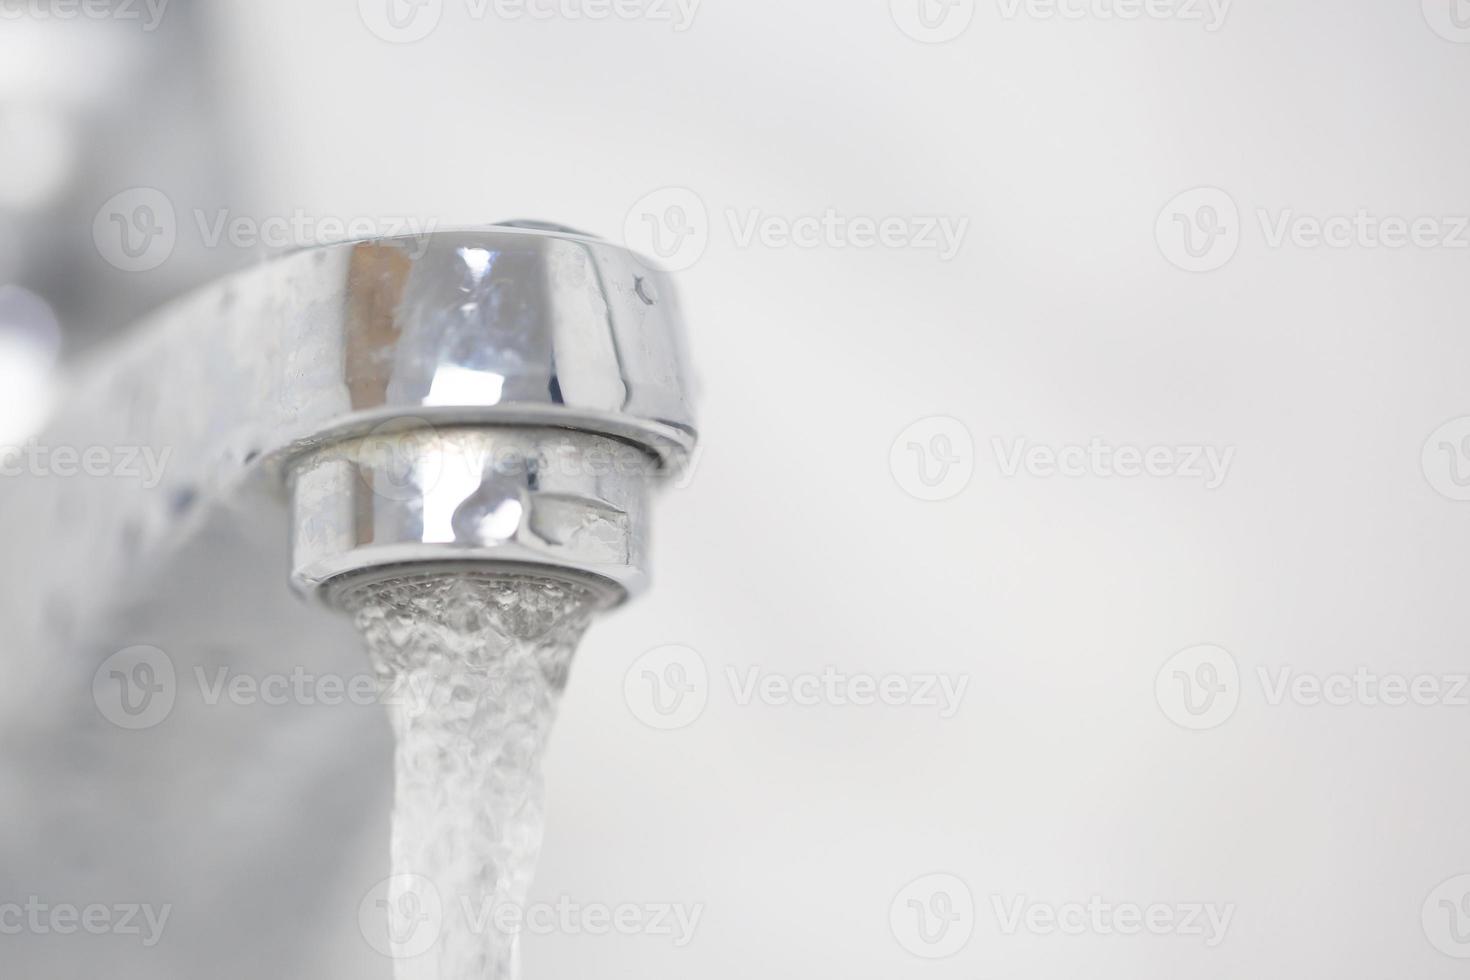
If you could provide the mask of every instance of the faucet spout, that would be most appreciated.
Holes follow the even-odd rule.
[[[291,500],[280,538],[293,541],[289,577],[298,592],[329,599],[340,581],[387,566],[470,562],[561,572],[593,582],[614,602],[637,593],[646,581],[647,498],[654,484],[686,463],[696,441],[679,309],[669,278],[625,248],[555,226],[518,224],[349,243],[292,253],[181,299],[141,326],[128,341],[81,368],[44,438],[57,445],[131,447],[162,465],[152,482],[17,480],[4,511],[16,516],[54,509],[68,516],[46,528],[0,515],[13,551],[32,560],[39,596],[15,598],[15,620],[39,641],[56,625],[46,606],[94,610],[162,568],[174,572],[202,526],[262,497]],[[209,574],[223,580],[243,549],[208,550]]]

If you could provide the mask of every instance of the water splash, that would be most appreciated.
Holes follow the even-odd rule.
[[[544,826],[543,754],[575,650],[600,597],[582,586],[541,577],[450,573],[423,575],[361,585],[341,597],[363,635],[381,682],[385,685],[396,735],[396,786],[391,849],[393,871],[388,898],[396,980],[512,980],[520,975],[517,919],[503,913],[523,911],[542,842]],[[394,909],[412,915],[407,932],[393,926]]]

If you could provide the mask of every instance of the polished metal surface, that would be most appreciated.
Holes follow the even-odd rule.
[[[199,524],[251,493],[283,500],[288,476],[299,463],[313,487],[330,477],[318,469],[321,450],[393,428],[550,427],[606,437],[656,457],[661,475],[681,467],[696,440],[678,304],[670,280],[618,245],[555,229],[493,227],[345,244],[299,252],[257,267],[176,302],[145,323],[126,343],[94,354],[71,378],[52,423],[35,441],[46,446],[105,450],[158,461],[155,479],[65,480],[30,478],[9,484],[0,514],[0,533],[31,571],[35,594],[6,600],[20,635],[37,644],[64,640],[128,590],[145,591],[152,571],[168,564]],[[644,577],[637,548],[625,574],[607,576],[634,591]],[[609,489],[608,511],[637,515],[630,491]],[[330,560],[297,576],[303,588],[315,588],[331,570]],[[339,552],[356,554],[356,542],[339,538]],[[404,532],[394,543],[429,544]],[[281,534],[290,526],[282,507]],[[230,553],[212,557],[228,566]]]
[[[591,238],[541,229],[497,228],[353,244],[309,252],[284,261],[279,273],[293,279],[304,272],[321,292],[297,297],[296,309],[271,309],[292,334],[287,384],[307,396],[282,421],[284,433],[316,440],[357,433],[383,419],[409,413],[433,423],[555,424],[620,437],[650,448],[676,466],[693,445],[694,433],[677,304],[671,283],[623,249]],[[289,431],[305,422],[309,431]]]
[[[349,244],[297,253],[186,300],[167,315],[177,318],[211,317],[223,328],[278,344],[274,364],[256,366],[253,379],[268,386],[259,407],[276,430],[265,435],[269,451],[363,433],[383,420],[408,413],[432,423],[555,424],[618,436],[648,446],[676,466],[693,443],[694,433],[677,305],[671,283],[622,248],[590,238],[559,232],[499,227]],[[260,337],[261,328],[273,329],[277,337]]]
[[[567,430],[514,427],[401,428],[412,423],[402,420],[366,437],[343,442],[315,452],[297,464],[292,473],[293,585],[307,594],[325,593],[340,581],[378,568],[491,562],[498,566],[557,570],[603,583],[613,602],[641,592],[647,581],[648,496],[658,464],[654,457],[635,446],[602,436]]]
[[[332,594],[371,577],[461,566],[470,575],[527,569],[600,587],[609,606],[637,592],[647,578],[648,497],[678,467],[695,440],[674,288],[621,248],[558,229],[491,228],[335,246],[286,256],[182,299],[74,371],[49,425],[15,462],[0,446],[0,537],[16,576],[0,597],[7,671],[0,687],[0,732],[15,749],[0,769],[0,793],[36,817],[24,834],[0,843],[0,867],[35,870],[65,896],[151,897],[180,907],[166,943],[122,956],[76,949],[73,973],[133,980],[166,976],[281,976],[331,928],[358,930],[352,915],[323,923],[321,907],[352,908],[384,876],[392,742],[380,703],[237,703],[217,677],[259,684],[283,678],[354,683],[372,674],[348,618],[294,593]],[[147,723],[122,715],[115,658],[140,648],[151,652]],[[72,795],[42,789],[61,760],[88,760]],[[386,975],[388,963],[350,938],[351,977]],[[290,882],[241,915],[241,897],[265,882]],[[46,949],[18,957],[22,975],[43,975]]]

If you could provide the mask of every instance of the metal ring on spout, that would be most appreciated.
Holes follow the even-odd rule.
[[[659,463],[643,449],[599,435],[556,429],[498,428],[402,428],[390,425],[374,435],[325,448],[300,461],[292,474],[293,584],[307,594],[324,593],[341,580],[377,570],[457,563],[491,563],[519,571],[560,572],[606,584],[615,601],[640,592],[647,582],[648,499]]]

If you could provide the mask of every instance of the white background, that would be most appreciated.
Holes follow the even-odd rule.
[[[1464,618],[1470,506],[1435,493],[1420,463],[1425,439],[1444,421],[1470,413],[1464,292],[1470,249],[1271,248],[1257,214],[1465,216],[1470,48],[1435,34],[1417,3],[1238,3],[1218,32],[1181,20],[1046,19],[981,2],[967,31],[946,45],[906,37],[884,2],[706,2],[683,34],[666,23],[472,19],[464,2],[446,0],[441,26],[418,44],[384,44],[344,5],[270,0],[227,15],[238,118],[250,121],[264,207],[344,215],[415,214],[453,224],[533,215],[618,238],[635,203],[660,187],[693,189],[710,213],[708,251],[680,277],[699,377],[705,451],[689,488],[668,493],[658,515],[655,591],[589,636],[563,714],[550,771],[552,819],[537,894],[706,904],[697,940],[682,951],[654,938],[533,937],[527,976],[768,977],[1458,977],[1466,966],[1430,945],[1420,915],[1433,888],[1470,868],[1463,755],[1470,707],[1269,706],[1257,670],[1439,674],[1467,671]],[[929,708],[737,705],[725,669],[815,673],[827,665],[871,675],[941,673],[971,678],[963,709],[948,721]],[[1083,445],[1095,435],[1115,445],[1236,447],[1226,484],[1210,492],[1191,479],[1002,476],[991,440]],[[992,901],[1234,904],[1227,941],[1210,950],[1200,938],[1003,934]],[[969,218],[963,250],[948,263],[926,250],[739,247],[725,213],[805,217],[830,208],[845,216]],[[687,729],[652,731],[622,703],[623,677],[644,651],[673,642],[697,649],[711,673],[708,707]],[[916,959],[892,935],[889,906],[908,881],[938,871],[966,881],[978,909],[973,940],[948,960]],[[1231,651],[1243,678],[1235,716],[1205,733],[1178,728],[1155,701],[1155,676],[1176,651],[1210,642]],[[935,414],[961,419],[975,440],[974,480],[943,503],[914,500],[890,473],[890,444],[912,423]],[[1155,238],[1158,215],[1180,191],[1221,187],[1240,208],[1239,252],[1216,272],[1177,269]]]
[[[476,18],[465,0],[444,0],[437,28],[412,44],[376,37],[353,1],[218,4],[215,71],[229,94],[222,112],[250,185],[235,211],[256,219],[297,211],[343,219],[411,215],[446,226],[534,216],[620,240],[647,194],[673,187],[692,191],[704,252],[679,275],[698,377],[704,451],[688,484],[665,494],[656,521],[655,590],[593,630],[582,649],[552,751],[548,832],[537,897],[704,905],[695,940],[682,949],[659,937],[532,936],[525,951],[528,978],[1150,978],[1463,976],[1466,965],[1434,890],[1470,869],[1465,753],[1470,705],[1272,704],[1259,673],[1445,675],[1465,673],[1470,503],[1454,500],[1459,431],[1425,444],[1444,422],[1470,415],[1465,293],[1470,231],[1459,247],[1273,246],[1259,213],[1444,220],[1468,214],[1470,47],[1449,27],[1450,2],[1236,3],[1217,30],[1183,18],[1042,15],[1049,7],[979,2],[966,29],[944,44],[909,37],[885,0],[705,0],[685,32],[664,21]],[[739,703],[726,671],[808,675],[828,668],[870,678],[945,674],[969,685],[953,718],[929,706]],[[995,910],[1028,902],[1231,906],[1229,933],[1213,948],[1200,936],[1005,932]],[[1083,446],[1095,437],[1112,446],[1233,449],[1222,486],[1187,477],[1006,474],[995,445]],[[931,249],[741,245],[728,214],[794,220],[831,211],[846,218],[969,221],[961,249],[947,261]],[[686,727],[658,731],[624,682],[646,652],[672,643],[693,648],[707,673],[705,710]],[[954,955],[930,960],[905,932],[909,883],[936,873],[970,893],[976,914],[946,935]],[[1170,657],[1206,643],[1225,650],[1227,713],[1199,732],[1178,724]],[[948,447],[974,476],[941,501],[917,500],[904,432],[935,415],[959,420]],[[356,904],[320,909],[323,939],[301,976],[388,976],[355,931]],[[1221,191],[1180,206],[1227,200],[1222,251],[1186,272],[1171,201],[1200,187]]]

